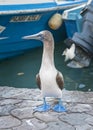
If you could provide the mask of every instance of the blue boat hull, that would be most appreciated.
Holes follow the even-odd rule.
[[[49,12],[47,13],[43,13],[39,14],[41,13],[38,14],[41,15],[43,14],[42,18],[38,21],[30,22],[20,22],[16,23],[12,22],[7,22],[13,17],[12,15],[10,16],[3,16],[3,20],[5,18],[4,22],[5,21],[6,23],[4,24],[7,24],[6,29],[2,34],[1,37],[4,39],[0,40],[0,59],[2,59],[7,58],[12,56],[17,55],[24,52],[25,50],[29,50],[29,49],[37,47],[42,46],[42,43],[40,41],[30,40],[23,40],[22,37],[26,35],[29,35],[34,34],[42,30],[49,30],[53,33],[55,41],[55,42],[59,42],[65,39],[63,38],[66,38],[65,27],[64,25],[59,29],[55,31],[53,31],[53,30],[49,28],[48,23],[49,18],[55,13],[53,12]],[[29,14],[30,15],[35,15],[33,14]],[[26,17],[28,14],[25,15]],[[18,14],[17,16],[19,16]],[[7,21],[6,20],[7,17]],[[5,36],[5,40],[4,38]]]
[[[44,11],[44,9],[40,11],[27,11],[27,8],[26,10],[19,13],[19,12],[14,9],[7,14],[6,12],[8,9],[8,7],[6,6],[2,8],[5,9],[2,13],[2,9],[1,7],[0,22],[1,27],[0,38],[0,59],[3,59],[18,55],[23,53],[27,50],[41,46],[42,46],[42,43],[40,41],[30,40],[23,40],[22,37],[28,35],[34,34],[42,30],[48,30],[52,32],[54,37],[55,43],[57,43],[66,39],[66,33],[64,23],[62,25],[58,30],[53,30],[48,26],[48,22],[51,17],[57,12],[61,14],[64,10],[64,8],[54,9],[52,10],[51,8],[47,10]]]

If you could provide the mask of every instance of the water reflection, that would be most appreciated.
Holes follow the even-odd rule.
[[[92,83],[93,77],[93,62],[89,68],[77,69],[67,69],[67,73],[65,70],[64,74],[65,72],[65,87],[70,90],[74,89],[77,90],[89,91],[93,91],[93,87]]]
[[[40,48],[34,49],[22,55],[9,59],[5,60],[0,62],[0,86],[9,86],[20,87],[33,88],[37,88],[37,86],[35,80],[35,75],[37,74],[40,67],[42,54],[42,47]],[[58,69],[63,73],[65,82],[65,88],[69,90],[78,90],[89,91],[93,91],[93,87],[92,83],[93,77],[93,60],[89,68],[77,69],[75,69],[67,67],[65,62],[64,61],[64,57],[61,56],[63,49],[64,51],[65,45],[62,43],[60,43],[55,46],[55,64],[57,68]]]

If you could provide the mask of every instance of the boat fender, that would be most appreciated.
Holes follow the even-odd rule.
[[[50,19],[48,23],[49,27],[54,30],[55,30],[59,29],[62,24],[62,15],[58,13],[57,13],[53,15]]]

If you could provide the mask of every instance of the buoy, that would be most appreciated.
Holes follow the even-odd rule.
[[[58,13],[57,13],[53,15],[50,19],[48,23],[49,27],[54,30],[57,30],[62,24],[62,15]]]

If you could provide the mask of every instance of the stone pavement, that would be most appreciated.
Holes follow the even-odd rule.
[[[41,112],[43,113],[38,112],[34,112],[33,109],[37,106],[41,104],[42,104],[42,99],[40,95],[40,90],[36,89],[19,88],[7,87],[0,87],[0,130],[93,130],[93,92],[87,92],[71,91],[63,90],[63,103],[67,110],[67,112],[58,113],[51,110],[47,112]],[[51,98],[47,99],[47,101],[52,105],[53,105],[58,101]]]

